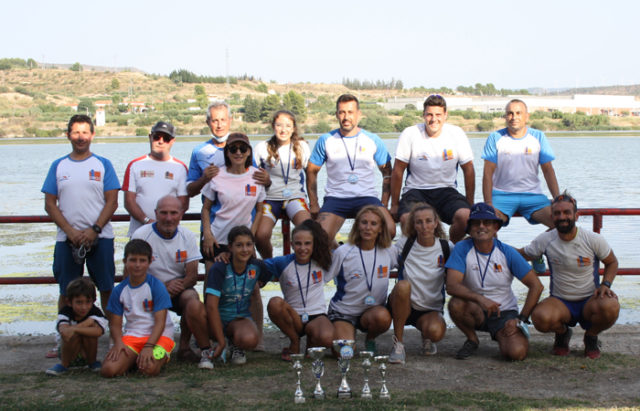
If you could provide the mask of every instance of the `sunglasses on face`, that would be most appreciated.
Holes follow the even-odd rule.
[[[166,134],[159,133],[152,136],[153,140],[153,141],[157,141],[161,139],[166,143],[169,143],[174,138]]]
[[[235,145],[228,147],[228,149],[231,154],[235,154],[238,150],[243,154],[247,153],[247,152],[249,149],[249,147],[243,144],[244,145]]]

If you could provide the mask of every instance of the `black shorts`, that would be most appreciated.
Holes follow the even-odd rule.
[[[466,197],[461,194],[454,188],[450,187],[445,188],[427,189],[426,190],[418,189],[412,189],[405,193],[400,199],[398,213],[400,215],[410,212],[414,204],[419,203],[426,203],[435,208],[441,220],[447,224],[451,224],[456,211],[462,208],[470,209],[470,204],[467,203]]]
[[[340,313],[332,309],[329,309],[327,316],[332,323],[338,321],[342,321],[350,323],[353,327],[363,332],[368,331],[362,327],[361,320],[361,316],[354,316]]]
[[[183,311],[180,307],[179,303],[181,294],[173,297],[171,297],[172,306],[168,309],[174,312],[179,316],[183,316]],[[192,287],[186,289],[182,292],[189,290],[196,290]]]
[[[427,314],[433,312],[438,312],[442,315],[442,311],[430,310],[423,311],[414,309],[415,308],[411,307],[411,311],[404,325],[408,325],[412,326],[417,327],[417,321],[422,315]],[[392,316],[393,317],[392,307],[390,301],[388,301],[386,307]]]
[[[206,257],[204,252],[203,251],[203,234],[201,231],[200,236],[200,251],[202,258],[198,261],[201,263],[205,263],[205,261],[214,262],[214,258],[218,255],[223,252],[228,252],[228,248],[226,244],[220,244],[218,247],[214,246],[214,256],[213,258],[209,257]]]
[[[327,317],[327,314],[321,313],[323,314],[309,315],[309,320],[307,323],[303,323],[303,326],[301,331],[299,334],[300,337],[304,337],[302,336],[306,335],[306,326],[312,321],[317,318],[322,317]]]
[[[484,322],[475,330],[489,332],[493,340],[496,340],[496,336],[499,331],[505,327],[506,322],[512,319],[516,319],[518,316],[518,310],[508,310],[506,311],[500,311],[500,315],[499,317],[494,313],[489,317],[485,311],[484,314],[485,317]]]

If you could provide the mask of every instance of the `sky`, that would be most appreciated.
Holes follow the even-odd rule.
[[[135,67],[146,72],[167,75],[173,70],[182,68],[201,75],[249,75],[280,83],[341,83],[344,78],[374,81],[400,79],[406,87],[422,86],[431,88],[492,83],[498,88],[558,88],[629,84],[640,84],[640,62],[638,20],[640,5],[638,1],[546,0],[526,1],[478,0],[418,1],[343,0],[307,1],[218,1],[113,0],[103,1],[44,1],[22,0],[3,3],[2,10],[0,57],[32,58],[49,63],[66,64],[76,63],[113,67]]]

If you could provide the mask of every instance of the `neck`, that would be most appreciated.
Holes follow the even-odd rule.
[[[290,138],[285,141],[278,139],[277,140],[277,146],[280,147],[288,145],[291,143],[291,139]]]
[[[233,257],[232,262],[232,267],[235,273],[242,274],[245,270],[247,265],[247,261],[241,261]]]
[[[296,255],[295,262],[300,265],[305,265],[309,263],[310,261],[310,257],[305,259],[298,258]]]
[[[165,161],[169,160],[170,156],[168,153],[156,153],[152,151],[149,154],[150,157],[155,160],[160,161]]]
[[[561,240],[566,241],[571,241],[577,236],[578,228],[579,227],[573,227],[572,231],[571,231],[568,233],[562,233],[558,231],[558,235]]]
[[[427,247],[433,246],[435,243],[435,237],[433,236],[428,236],[422,237],[418,236],[417,238],[417,242],[422,246]]]
[[[232,164],[231,167],[227,168],[227,171],[232,174],[242,174],[244,173],[246,169],[243,164]]]
[[[84,152],[80,152],[72,151],[69,156],[72,159],[78,161],[83,160],[90,157],[93,154],[88,150]]]
[[[476,250],[482,253],[486,254],[490,253],[492,249],[494,244],[494,239],[489,239],[491,240],[474,240],[474,246]]]
[[[129,277],[129,281],[130,285],[134,286],[134,287],[138,286],[143,283],[145,278],[146,278],[146,272],[144,275],[140,276],[141,277],[135,276],[135,277],[130,275]]]
[[[517,131],[513,131],[510,129],[508,129],[509,135],[514,138],[518,138],[517,139],[524,137],[527,133],[528,129],[526,126]]]
[[[360,128],[358,127],[356,127],[351,130],[352,131],[346,132],[342,129],[340,129],[340,132],[343,137],[350,137],[355,136],[360,132]]]
[[[371,250],[375,248],[375,240],[362,240],[359,247],[362,250],[366,251]]]

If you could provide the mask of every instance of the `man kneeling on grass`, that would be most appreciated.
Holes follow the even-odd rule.
[[[98,344],[98,338],[103,335],[107,325],[107,321],[102,311],[94,304],[96,300],[96,291],[93,283],[88,277],[81,277],[70,282],[66,289],[66,299],[68,304],[60,310],[56,327],[61,336],[61,362],[46,370],[46,375],[58,376],[67,372],[69,367],[73,365],[77,359],[85,359],[88,367],[93,371],[100,371],[101,363],[96,360]]]
[[[126,244],[124,254],[125,271],[129,274],[112,292],[108,305],[110,334],[114,341],[114,345],[106,355],[101,372],[103,377],[112,377],[122,375],[137,365],[138,369],[145,375],[152,376],[159,374],[162,366],[169,361],[169,356],[175,345],[173,338],[174,328],[172,320],[168,315],[168,310],[172,305],[170,297],[164,284],[148,273],[152,255],[152,248],[145,240],[133,239]],[[127,319],[123,336],[122,328],[123,315]]]

